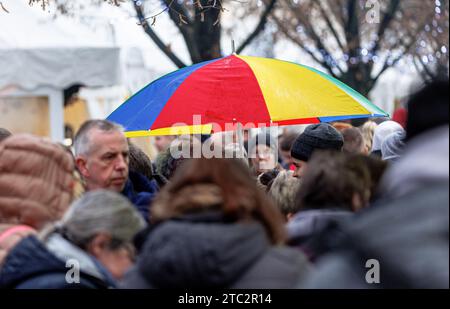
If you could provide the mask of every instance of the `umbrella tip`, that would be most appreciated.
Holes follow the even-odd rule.
[[[232,38],[231,40],[232,54],[235,55],[236,55],[235,44],[234,40]]]

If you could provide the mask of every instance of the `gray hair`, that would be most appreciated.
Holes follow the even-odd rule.
[[[300,184],[300,180],[292,176],[293,172],[291,171],[281,171],[276,177],[273,182],[269,191],[269,194],[282,213],[285,215],[296,212],[295,198]]]
[[[91,150],[89,134],[93,129],[97,129],[104,132],[123,132],[124,128],[121,126],[107,120],[99,119],[92,119],[94,120],[89,120],[83,123],[79,129],[74,139],[74,150],[75,156],[88,154]]]
[[[142,217],[126,198],[115,192],[104,190],[95,190],[87,193],[73,203],[63,217],[57,224],[58,229],[74,244],[82,248],[86,247],[95,235],[102,232],[110,234],[112,239],[118,246],[130,242],[137,233],[146,226]]]
[[[365,145],[370,153],[370,150],[371,152],[373,141],[374,131],[377,126],[378,126],[376,122],[369,120],[362,125],[361,130],[362,135],[364,140]]]

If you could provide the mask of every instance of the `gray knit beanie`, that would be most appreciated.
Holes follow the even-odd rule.
[[[292,146],[291,151],[291,156],[296,159],[304,161],[308,161],[312,154],[315,149],[329,149],[334,150],[341,151],[343,144],[343,138],[340,132],[330,125],[326,123],[321,123],[308,126],[302,134],[297,137]]]

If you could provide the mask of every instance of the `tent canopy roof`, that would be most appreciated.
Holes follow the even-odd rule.
[[[0,49],[0,66],[2,69],[0,76],[0,88],[8,86],[17,86],[26,90],[31,90],[43,86],[48,86],[56,88],[63,89],[75,84],[80,84],[91,87],[98,87],[115,85],[120,83],[120,48],[92,48],[80,47],[78,48],[46,48],[24,49]]]
[[[2,14],[0,22],[0,66],[2,70],[0,74],[0,89],[9,86],[16,86],[29,91],[44,85],[61,89],[77,84],[94,87],[120,84],[120,49],[109,43],[104,36],[97,34],[87,26],[66,17],[54,19],[51,14],[37,7],[28,7],[28,1],[7,1],[3,3],[10,12]]]

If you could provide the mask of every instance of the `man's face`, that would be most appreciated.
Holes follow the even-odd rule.
[[[274,152],[271,148],[266,145],[262,144],[258,144],[255,148],[254,152],[251,157],[252,163],[253,167],[254,165],[255,170],[258,174],[261,173],[268,171],[274,168],[276,164],[276,160]]]
[[[99,233],[92,239],[87,248],[87,251],[97,259],[110,273],[114,278],[118,280],[122,279],[124,275],[127,271],[133,264],[134,258],[134,247],[129,243],[124,244],[117,248],[113,249],[109,247],[111,243],[111,236],[104,233]]]
[[[174,138],[171,136],[156,136],[155,139],[155,147],[157,148],[158,152],[161,152],[167,149]]]
[[[292,158],[295,168],[294,172],[293,177],[299,178],[303,177],[304,174],[307,167],[307,162],[293,158]]]
[[[133,260],[130,253],[128,249],[124,248],[120,248],[115,250],[105,250],[104,254],[98,259],[108,270],[115,279],[118,280],[122,279],[125,274],[133,265]]]
[[[128,177],[129,149],[125,136],[120,132],[115,131],[111,132],[105,132],[97,129],[93,129],[89,132],[90,140],[90,152],[86,155],[79,155],[76,159],[77,166],[86,183],[87,191],[98,189],[106,189],[118,192],[122,192]]]

